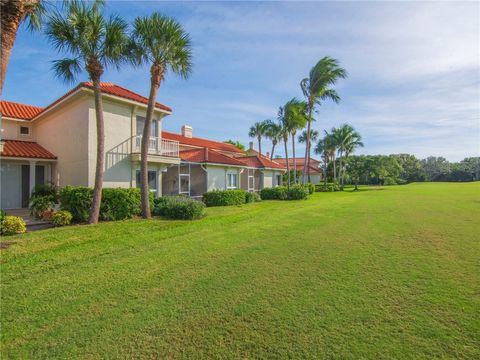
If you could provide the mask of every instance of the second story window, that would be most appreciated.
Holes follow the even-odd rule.
[[[136,132],[137,136],[142,136],[143,134],[144,127],[145,123],[145,117],[140,116],[136,116]],[[151,132],[151,137],[158,137],[159,133],[158,132],[158,121],[154,119],[153,121],[152,119]]]
[[[26,135],[26,136],[30,135],[30,128],[25,126],[20,126],[20,134],[22,135]]]

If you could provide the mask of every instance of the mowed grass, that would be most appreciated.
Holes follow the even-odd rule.
[[[415,184],[394,187],[365,188],[358,192],[314,194],[308,201],[287,202],[271,201],[237,207],[209,208],[207,218],[192,222],[153,220],[138,220],[54,229],[1,239],[17,242],[1,253],[1,358],[82,358],[89,359],[112,358],[313,358],[377,359],[406,358],[480,358],[480,183],[463,184]]]

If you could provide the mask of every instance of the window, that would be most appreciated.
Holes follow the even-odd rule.
[[[180,174],[180,184],[179,193],[182,194],[190,194],[190,176],[187,174]]]
[[[136,134],[139,136],[143,135],[144,126],[146,118],[138,115],[136,118]],[[153,121],[152,119],[151,130],[151,137],[158,137],[158,121],[154,119]]]
[[[148,180],[149,190],[152,192],[157,192],[157,172],[155,171],[148,171]],[[137,170],[136,173],[136,187],[140,189],[141,183],[140,170]]]
[[[253,191],[254,189],[254,176],[250,175],[248,177],[248,189],[249,191]]]
[[[276,175],[276,185],[279,186],[282,184],[282,175]]]
[[[20,134],[23,135],[29,135],[30,132],[30,128],[25,126],[20,126]]]
[[[232,188],[237,188],[238,186],[238,176],[237,174],[233,174],[229,173],[231,174],[227,174],[227,188],[231,189]]]

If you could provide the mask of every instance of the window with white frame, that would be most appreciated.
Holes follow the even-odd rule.
[[[238,186],[238,174],[230,173],[228,174],[227,175],[227,188],[232,189],[237,188]]]
[[[157,172],[155,171],[150,171],[149,169],[148,174],[148,180],[149,190],[156,193],[157,191]],[[140,170],[136,170],[136,187],[140,189],[141,183]]]
[[[19,132],[20,130],[20,135],[25,136],[29,136],[30,134],[30,127],[26,126],[20,126]]]
[[[180,174],[179,191],[180,194],[183,194],[190,195],[190,175],[188,174]]]

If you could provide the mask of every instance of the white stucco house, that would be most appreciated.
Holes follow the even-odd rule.
[[[85,82],[80,84],[44,108],[0,100],[1,124],[0,167],[1,209],[27,208],[31,191],[36,184],[51,182],[61,187],[68,185],[87,186],[93,187],[96,161],[96,130],[94,101],[92,83]],[[250,191],[257,191],[264,187],[280,185],[284,166],[263,156],[247,156],[235,146],[221,142],[195,137],[191,127],[184,125],[180,134],[162,131],[163,120],[173,112],[168,106],[156,103],[148,158],[150,189],[158,196],[165,194],[184,194],[195,197],[209,190],[241,188]],[[104,187],[136,187],[139,177],[141,136],[144,124],[147,104],[147,98],[113,83],[101,83],[104,108],[105,136],[105,164]]]

